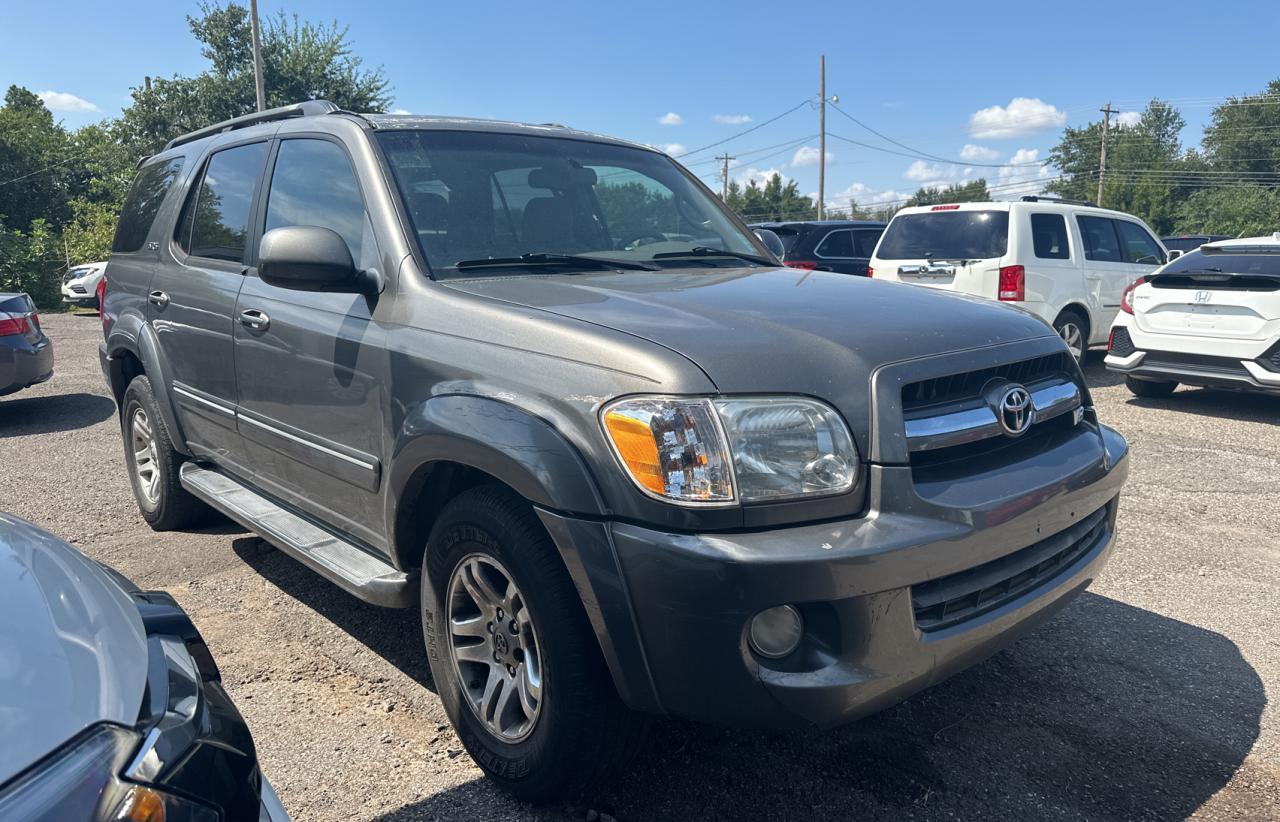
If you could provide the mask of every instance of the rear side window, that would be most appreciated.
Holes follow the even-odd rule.
[[[331,141],[312,139],[289,139],[281,141],[272,175],[266,214],[266,230],[292,226],[313,226],[331,229],[343,237],[349,248],[353,261],[360,264],[366,220],[364,206],[356,176],[348,157],[341,147]]]
[[[1165,254],[1154,238],[1145,230],[1137,224],[1122,220],[1115,221],[1121,243],[1121,251],[1124,261],[1128,263],[1154,266],[1163,264]]]
[[[862,258],[870,258],[873,254],[883,231],[879,229],[865,229],[852,231],[854,244],[854,256]]]
[[[111,251],[118,253],[135,252],[143,247],[162,202],[183,166],[184,158],[178,157],[162,162],[156,162],[144,166],[136,176],[125,199],[117,225]]]
[[[1122,262],[1119,240],[1115,228],[1115,221],[1107,218],[1080,215],[1076,217],[1084,247],[1086,260],[1102,262]]]
[[[1065,218],[1060,214],[1034,214],[1030,216],[1035,257],[1043,259],[1069,259],[1069,248]]]
[[[950,210],[952,211],[900,214],[894,217],[881,240],[877,255],[880,259],[891,260],[930,259],[934,260],[989,259],[1003,256],[1007,251],[1008,211]]]
[[[179,226],[178,243],[188,254],[198,257],[239,262],[244,259],[254,192],[267,154],[267,142],[237,146],[217,152],[210,157],[199,185],[188,200]]]
[[[832,231],[825,237],[816,249],[815,253],[819,256],[829,258],[849,258],[855,256],[852,232],[846,230]]]

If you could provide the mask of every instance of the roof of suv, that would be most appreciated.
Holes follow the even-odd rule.
[[[888,224],[883,221],[875,220],[783,220],[779,221],[766,221],[749,223],[751,227],[771,228],[776,227],[794,227],[798,226],[826,228],[858,227],[883,228]]]
[[[1018,200],[951,203],[918,206],[901,208],[895,215],[926,213],[937,211],[975,210],[996,211],[1008,211],[1017,208],[1030,208],[1039,211],[1053,210],[1095,212],[1100,214],[1117,215],[1137,219],[1130,213],[1106,208],[1082,201],[1067,201],[1050,198],[1039,198],[1027,199]]]

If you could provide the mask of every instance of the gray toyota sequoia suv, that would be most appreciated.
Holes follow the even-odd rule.
[[[493,780],[534,802],[572,793],[618,769],[638,746],[652,713],[747,727],[835,726],[881,709],[990,655],[1056,612],[1100,573],[1114,542],[1118,495],[1128,470],[1126,441],[1097,420],[1086,384],[1060,337],[1034,316],[988,301],[832,273],[786,269],[714,195],[669,157],[646,147],[562,127],[444,118],[351,114],[319,100],[247,116],[180,137],[142,163],[123,211],[107,271],[101,365],[120,408],[126,461],[141,514],[157,529],[181,528],[212,506],[358,597],[378,605],[419,608],[434,683],[464,746]]]

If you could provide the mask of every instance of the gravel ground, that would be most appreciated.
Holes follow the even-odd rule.
[[[137,514],[124,471],[116,416],[100,375],[95,351],[101,332],[96,315],[46,315],[45,327],[56,345],[57,373],[51,382],[0,401],[0,506],[58,534],[147,587],[168,590],[187,609],[214,651],[230,692],[252,727],[265,770],[296,820],[794,819],[807,818],[1280,819],[1280,635],[1274,624],[1280,601],[1280,495],[1274,493],[1280,442],[1280,399],[1183,389],[1167,400],[1135,400],[1093,354],[1087,371],[1101,415],[1131,441],[1133,471],[1122,506],[1119,546],[1102,580],[1052,622],[989,661],[884,713],[835,732],[782,734],[724,730],[659,720],[634,770],[610,789],[567,806],[537,809],[511,801],[491,788],[461,749],[432,688],[414,612],[385,611],[360,603],[232,524],[193,533],[152,533]]]

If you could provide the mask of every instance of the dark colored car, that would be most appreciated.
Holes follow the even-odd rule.
[[[352,114],[315,101],[230,121],[176,140],[142,165],[124,207],[107,276],[102,367],[121,410],[126,463],[142,515],[157,529],[181,528],[206,505],[222,511],[354,595],[383,606],[419,608],[434,684],[463,744],[483,770],[505,789],[535,801],[561,796],[617,770],[641,743],[648,713],[745,726],[834,726],[883,708],[995,652],[1057,611],[1096,577],[1110,553],[1127,456],[1125,439],[1098,422],[1087,387],[1063,340],[1035,316],[998,304],[829,272],[786,269],[700,181],[664,154],[644,146],[564,128],[448,118]]]
[[[771,230],[779,236],[785,250],[782,260],[787,266],[800,269],[829,271],[866,277],[868,263],[887,224],[879,221],[845,220],[820,221],[765,222],[751,224],[750,228]]]
[[[0,293],[0,397],[51,379],[54,367],[54,356],[52,343],[42,331],[36,306],[26,293]]]
[[[219,672],[200,634],[169,594],[140,591],[119,573],[93,562],[60,539],[20,519],[0,513],[0,740],[0,819],[27,822],[75,820],[119,820],[123,822],[217,822],[221,820],[288,820],[284,810],[259,769],[249,730],[220,683]]]
[[[1161,241],[1167,250],[1187,253],[1195,250],[1204,244],[1229,239],[1229,235],[1217,235],[1205,234],[1203,235],[1178,235],[1162,237]]]

